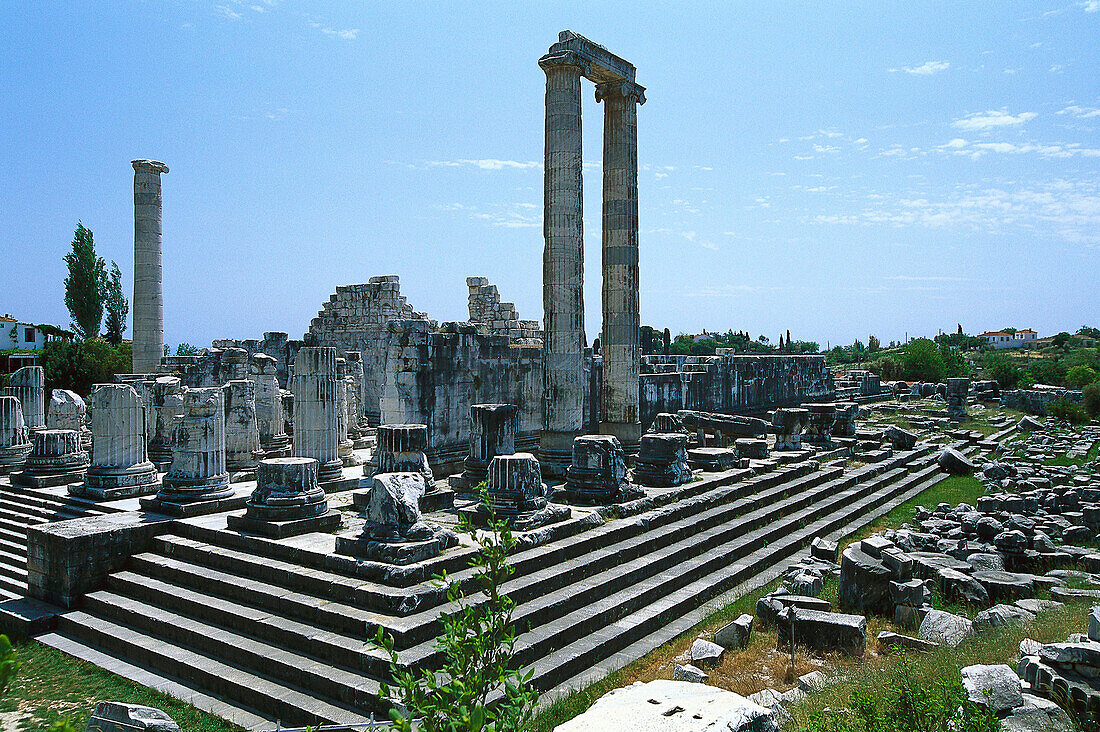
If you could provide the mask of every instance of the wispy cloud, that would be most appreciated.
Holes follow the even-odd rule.
[[[427,165],[437,167],[467,167],[491,171],[541,169],[542,163],[530,161],[526,162],[520,161],[496,159],[460,159],[451,161],[428,161]]]
[[[988,153],[1001,154],[1035,154],[1045,158],[1100,157],[1100,149],[1085,147],[1078,143],[1045,144],[1032,142],[1019,143],[1001,142],[978,142],[970,143],[962,139],[956,138],[941,146],[941,150],[976,159]]]
[[[242,19],[242,13],[236,10],[229,5],[223,5],[216,5],[214,8],[215,13],[224,18],[235,21]]]
[[[1066,107],[1056,113],[1059,115],[1071,114],[1078,118],[1088,118],[1100,116],[1100,108],[1092,107],[1083,107],[1075,104]]]
[[[913,75],[929,76],[946,70],[950,68],[950,63],[942,61],[927,61],[918,66],[904,66],[900,68],[892,68],[888,71],[893,72],[903,71],[908,74]]]
[[[360,31],[358,28],[350,29],[337,29],[329,27],[322,27],[321,32],[327,35],[345,40],[356,40]]]
[[[886,280],[893,281],[916,282],[970,282],[971,278],[948,276],[920,276],[895,275],[885,277]]]
[[[445,204],[439,208],[491,226],[505,228],[536,228],[542,226],[542,208],[532,203],[519,202],[521,203],[491,204],[488,209],[482,209],[477,206],[459,203]]]
[[[1005,108],[1001,110],[992,110],[981,113],[972,113],[951,123],[952,127],[963,130],[980,131],[1001,127],[1021,125],[1036,117],[1037,113],[1025,112],[1015,115],[1010,114]]]
[[[1087,0],[1078,5],[1083,8],[1085,12],[1091,13],[1100,11],[1100,0]]]

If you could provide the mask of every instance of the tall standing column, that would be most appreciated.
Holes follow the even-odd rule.
[[[313,458],[319,462],[318,477],[322,482],[340,479],[343,467],[339,454],[338,384],[337,379],[336,349],[332,347],[303,347],[297,352],[292,380],[294,399],[295,421],[293,439],[293,456]]]
[[[628,453],[637,451],[641,432],[639,413],[639,375],[641,352],[639,339],[638,162],[637,139],[637,105],[645,103],[644,88],[627,80],[596,85],[596,100],[604,104],[603,189],[602,212],[602,314],[601,349],[603,357],[602,402],[600,433],[615,435]]]
[[[544,323],[544,427],[540,439],[540,457],[544,473],[554,476],[564,475],[571,459],[573,438],[583,430],[583,353],[584,349],[583,296],[582,143],[581,110],[581,78],[587,71],[585,63],[576,54],[567,51],[545,55],[538,61],[546,74],[544,188],[544,269],[543,273]]]
[[[163,326],[161,219],[162,199],[160,174],[168,172],[168,167],[161,162],[141,159],[132,161],[134,172],[134,270],[133,321],[133,373],[154,373],[162,358],[164,341]]]

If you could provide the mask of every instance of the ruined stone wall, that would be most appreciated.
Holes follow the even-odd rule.
[[[519,430],[516,437],[517,449],[533,449],[543,422],[542,383],[542,348],[511,344],[507,336],[482,334],[475,325],[468,323],[444,323],[437,332],[427,321],[415,320],[391,320],[385,330],[383,347],[385,358],[380,404],[382,423],[426,423],[428,427],[428,458],[440,475],[454,472],[468,453],[471,405],[482,403],[508,403],[518,405]]]
[[[249,375],[250,363],[250,355],[242,348],[231,347],[205,349],[198,356],[170,356],[164,358],[158,368],[157,373],[178,376],[182,385],[191,388],[221,387],[230,380],[247,379]]]
[[[340,357],[348,351],[361,351],[364,371],[364,412],[370,424],[380,424],[380,402],[385,365],[384,331],[390,320],[417,321],[432,329],[436,325],[423,313],[415,311],[400,293],[399,277],[393,275],[372,277],[366,284],[339,286],[311,323],[305,338],[305,345],[335,347]]]
[[[216,349],[238,348],[246,351],[248,362],[257,353],[265,354],[276,359],[276,375],[281,386],[285,388],[289,381],[289,377],[297,352],[305,343],[301,340],[290,340],[286,332],[265,332],[262,339],[220,339],[212,341],[212,347]]]
[[[1079,403],[1083,401],[1083,395],[1081,391],[1068,390],[1059,388],[1048,388],[1044,389],[1034,389],[1006,390],[1001,392],[1001,406],[1041,416],[1045,416],[1049,413],[1049,404],[1062,398]]]
[[[830,401],[836,396],[831,371],[826,367],[824,356],[802,355],[689,356],[643,356],[640,390],[642,424],[648,425],[657,413],[689,409],[736,414],[759,414],[778,407],[823,400]]]
[[[480,331],[495,335],[504,335],[514,341],[527,345],[542,345],[542,333],[538,320],[521,320],[513,302],[502,302],[497,286],[490,284],[487,277],[468,277],[466,281],[469,291],[469,322],[477,326]]]

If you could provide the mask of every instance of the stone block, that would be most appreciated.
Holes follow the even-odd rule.
[[[749,614],[743,614],[732,622],[718,630],[715,634],[714,639],[717,644],[728,650],[746,648],[750,640],[753,623],[753,616]]]
[[[795,645],[803,645],[817,651],[839,651],[852,656],[858,657],[862,656],[866,646],[866,618],[861,615],[854,615],[793,608]],[[790,647],[791,628],[790,617],[793,609],[786,609],[781,614],[777,623],[778,637],[777,648]]]

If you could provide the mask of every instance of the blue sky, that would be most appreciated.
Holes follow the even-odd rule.
[[[1100,2],[774,3],[326,3],[283,0],[114,0],[108,3],[0,3],[0,218],[4,270],[0,309],[25,320],[66,324],[62,261],[78,219],[94,231],[100,255],[117,260],[132,289],[132,158],[164,160],[164,282],[166,341],[205,344],[218,337],[258,337],[263,330],[284,330],[299,338],[334,287],[396,273],[411,304],[441,321],[466,318],[466,275],[487,275],[526,317],[541,317],[543,74],[535,62],[565,27],[582,33],[634,63],[649,100],[639,111],[642,322],[677,332],[731,329],[836,343],[875,334],[884,341],[962,326],[970,333],[1012,325],[1046,334],[1100,321]],[[602,109],[585,86],[586,325],[591,338],[599,329],[599,224]]]

